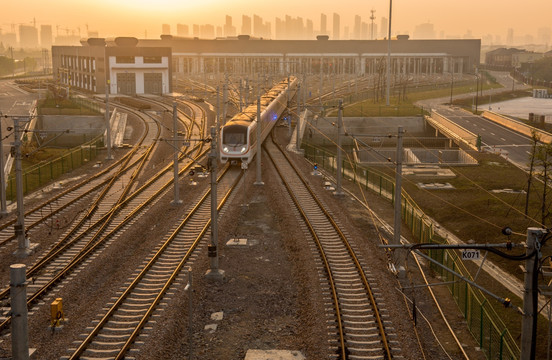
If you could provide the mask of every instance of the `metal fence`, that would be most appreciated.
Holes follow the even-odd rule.
[[[32,166],[25,169],[22,175],[23,194],[27,194],[49,182],[53,181],[62,175],[82,165],[86,162],[95,159],[97,155],[98,147],[103,147],[103,135],[87,143],[72,149],[62,156],[55,159]],[[16,182],[15,173],[12,171],[7,179],[6,198],[9,200],[14,201],[16,197]]]
[[[519,359],[521,353],[518,345],[503,322],[485,296],[480,290],[463,281],[455,275],[436,265],[432,265],[432,269],[440,275],[445,282],[452,282],[448,287],[459,308],[466,320],[470,331],[488,359]],[[344,160],[342,166],[342,176],[353,182],[373,191],[387,199],[393,204],[394,200],[394,179],[376,170],[361,166],[350,161]],[[401,201],[402,207],[401,211],[403,221],[420,243],[432,243],[441,241],[434,233],[432,223],[409,195],[403,192]],[[319,148],[309,144],[302,144],[305,151],[305,157],[330,173],[336,176],[336,155],[328,150]],[[457,252],[452,250],[433,250],[428,253],[432,258],[466,278],[472,277],[464,265]]]

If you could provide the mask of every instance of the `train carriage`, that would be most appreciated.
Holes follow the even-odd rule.
[[[288,100],[293,98],[297,90],[297,77],[290,77],[288,85],[288,78],[277,84],[260,98],[261,109],[261,120],[257,122],[257,104],[250,105],[241,112],[237,114],[222,127],[220,133],[220,159],[223,163],[230,161],[250,163],[256,153],[257,131],[257,126],[261,125],[261,142],[265,140],[275,124],[286,108]]]

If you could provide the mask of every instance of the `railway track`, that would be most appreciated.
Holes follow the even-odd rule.
[[[63,359],[123,359],[132,347],[136,347],[135,342],[152,315],[159,305],[161,298],[165,302],[170,300],[171,285],[182,282],[186,274],[181,270],[192,265],[197,253],[205,244],[209,234],[211,210],[210,189],[207,189],[191,207],[187,213],[166,236],[156,251],[149,256],[150,260],[138,269],[135,276],[128,280],[128,285],[119,290],[119,296],[111,303],[107,305],[107,310],[95,327],[89,330],[89,334],[79,344],[76,348],[69,350],[73,354]],[[242,172],[238,169],[230,169],[227,165],[219,177],[217,188],[217,209],[220,211],[229,198],[242,176]]]
[[[377,281],[369,272],[345,233],[308,185],[306,181],[279,147],[268,140],[265,144],[269,156],[286,188],[298,217],[302,218],[305,223],[307,236],[313,239],[312,249],[319,257],[322,286],[328,289],[332,301],[327,303],[327,313],[330,332],[331,353],[338,359],[381,359],[402,358],[397,342],[389,340],[396,337],[391,324],[379,294]]]
[[[169,164],[146,182],[143,186],[131,193],[130,192],[141,166],[136,168],[133,173],[129,175],[128,181],[125,187],[113,190],[117,196],[109,195],[104,196],[102,201],[95,202],[87,211],[82,213],[76,224],[68,229],[62,238],[53,248],[48,251],[27,271],[27,277],[33,279],[33,284],[29,286],[28,306],[30,307],[41,298],[55,289],[55,285],[81,264],[83,260],[98,252],[148,210],[167,190],[173,183],[172,164]],[[198,144],[188,152],[195,152],[196,159],[202,158],[205,152],[201,150],[203,144]],[[151,144],[145,152],[149,153],[159,137],[159,127],[156,122],[151,122],[157,126],[156,136],[152,138]],[[4,329],[9,325],[11,318],[7,316],[0,319],[0,330]],[[194,162],[186,160],[187,164],[180,170],[180,174],[185,173]],[[5,289],[0,294],[0,299],[6,299],[9,290]],[[142,167],[148,156],[140,156]],[[184,153],[181,158],[191,155]],[[199,125],[201,129],[205,126]]]

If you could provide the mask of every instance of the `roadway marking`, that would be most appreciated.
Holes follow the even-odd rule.
[[[491,132],[490,134],[494,136],[495,136],[495,133]]]
[[[506,139],[501,137],[500,139],[505,142],[506,142]]]

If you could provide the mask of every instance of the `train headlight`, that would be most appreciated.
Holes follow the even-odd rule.
[[[240,150],[241,153],[245,153],[247,149],[246,145],[245,147],[244,145]]]
[[[224,146],[223,149],[224,152],[227,153],[228,153],[229,149],[227,146]]]

